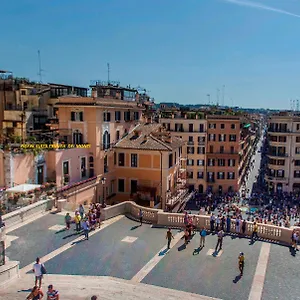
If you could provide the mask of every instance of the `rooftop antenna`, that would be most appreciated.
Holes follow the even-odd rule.
[[[224,106],[224,102],[225,90],[225,85],[223,85],[222,90],[222,106]]]
[[[211,105],[210,100],[210,94],[207,94],[208,102],[209,107]]]
[[[39,71],[37,75],[39,76],[39,83],[42,83],[42,73],[44,70],[42,68],[41,61],[41,57],[40,50],[38,50],[38,59],[39,67]]]
[[[293,101],[294,100],[290,99],[290,104],[291,112],[293,109]]]
[[[216,106],[219,106],[219,96],[220,90],[221,89],[217,88],[217,101]]]
[[[293,110],[295,111],[296,106],[295,105],[295,98],[293,101]]]
[[[111,64],[107,63],[108,75],[108,84],[110,84],[110,65]]]
[[[297,101],[296,107],[296,111],[299,112],[299,100],[297,98],[296,103]]]

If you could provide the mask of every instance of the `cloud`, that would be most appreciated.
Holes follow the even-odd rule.
[[[242,6],[254,8],[262,10],[265,10],[287,15],[295,17],[300,18],[300,15],[295,14],[284,10],[275,8],[273,7],[267,6],[263,4],[256,2],[249,1],[245,0],[224,0],[222,1],[237,5]]]

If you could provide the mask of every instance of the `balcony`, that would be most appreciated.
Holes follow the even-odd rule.
[[[188,140],[187,145],[194,145],[194,141],[189,141]]]
[[[271,152],[267,153],[268,156],[281,157],[288,157],[288,154],[286,153],[282,153]]]
[[[267,175],[265,175],[265,180],[268,181],[283,182],[287,182],[288,180],[288,178],[286,177],[278,177]]]
[[[289,133],[292,131],[289,129],[282,129],[278,128],[280,129],[272,128],[268,128],[268,132],[275,133]]]

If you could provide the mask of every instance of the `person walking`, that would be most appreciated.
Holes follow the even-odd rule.
[[[244,219],[242,223],[242,231],[243,235],[245,235],[246,227],[246,220]]]
[[[141,208],[139,211],[140,227],[141,225],[142,227],[143,219],[143,212]]]
[[[231,219],[229,215],[227,215],[226,224],[226,229],[227,233],[230,233],[231,225]]]
[[[171,240],[175,238],[174,237],[171,231],[171,228],[169,228],[166,235],[166,238],[168,242],[167,245],[167,249],[170,249]]]
[[[81,203],[79,207],[79,212],[81,219],[83,219],[85,214],[85,212],[84,207]]]
[[[82,219],[78,211],[77,212],[76,210],[74,219],[76,226],[76,230],[77,232],[81,231],[81,221]]]
[[[206,239],[207,232],[205,227],[204,226],[200,232],[200,248],[203,248],[205,245],[205,237]]]
[[[86,240],[89,240],[89,235],[90,225],[87,218],[86,217],[82,223],[82,226]]]
[[[240,220],[238,216],[236,219],[236,232],[239,236],[240,232]]]
[[[69,213],[66,213],[65,217],[66,229],[69,230],[70,228],[71,221],[71,217]]]
[[[215,226],[215,218],[214,213],[212,213],[210,219],[210,229],[211,233],[214,232]]]
[[[242,253],[241,251],[238,257],[238,262],[239,266],[240,276],[243,276],[244,267],[244,263],[245,259],[243,251]]]
[[[51,283],[48,287],[47,296],[47,300],[59,300],[59,293],[58,291],[53,289],[53,285]]]
[[[41,289],[36,286],[34,286],[32,290],[29,295],[28,295],[26,299],[29,300],[38,300],[42,299],[44,295]]]
[[[251,241],[253,244],[254,240],[254,236],[257,240],[258,238],[258,226],[256,222],[254,222],[253,225],[253,231],[251,237]]]
[[[41,288],[43,276],[46,272],[46,270],[44,266],[40,261],[40,257],[36,258],[36,262],[33,266],[33,270],[35,277],[35,286],[38,286],[39,290]],[[38,284],[39,282],[39,286]]]
[[[223,239],[224,233],[222,230],[220,230],[217,235],[217,244],[215,248],[215,252],[219,251],[222,250],[223,243]],[[218,249],[219,247],[219,250]]]

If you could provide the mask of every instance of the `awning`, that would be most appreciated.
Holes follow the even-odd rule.
[[[12,193],[27,192],[41,187],[41,185],[37,184],[20,184],[22,185],[18,185],[14,187],[7,189],[6,192]]]

